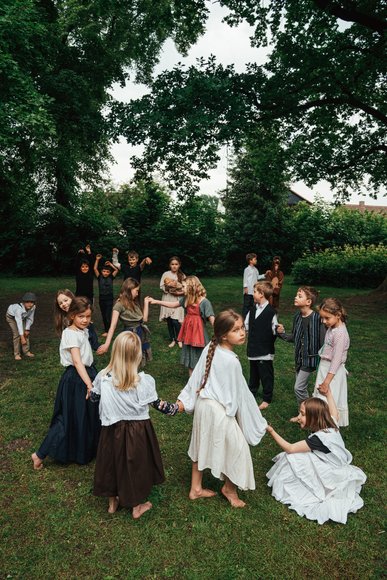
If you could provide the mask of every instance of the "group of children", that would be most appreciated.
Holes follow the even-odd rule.
[[[318,312],[312,309],[318,295],[315,290],[305,286],[296,291],[295,306],[299,309],[294,318],[292,333],[287,334],[278,320],[275,305],[269,303],[273,293],[273,284],[267,281],[253,283],[252,301],[244,298],[244,306],[248,307],[244,317],[232,310],[226,310],[215,316],[205,290],[197,277],[182,274],[180,259],[174,256],[161,279],[162,300],[145,297],[143,310],[138,301],[140,283],[131,277],[125,280],[113,309],[105,344],[99,345],[91,320],[92,306],[89,298],[76,297],[68,290],[58,291],[56,298],[56,328],[61,334],[60,355],[65,371],[59,384],[52,421],[47,435],[38,450],[32,454],[33,467],[40,470],[47,455],[61,462],[87,463],[96,456],[94,494],[109,498],[108,512],[113,514],[119,506],[131,508],[135,520],[152,507],[146,499],[153,485],[163,482],[164,475],[158,442],[149,417],[149,405],[169,416],[183,411],[194,414],[191,440],[188,453],[192,463],[190,500],[215,496],[215,491],[201,487],[203,470],[209,468],[214,476],[224,481],[221,492],[234,508],[245,506],[237,491],[256,489],[249,445],[257,445],[267,431],[283,450],[267,475],[275,498],[310,519],[323,523],[329,519],[345,524],[348,513],[357,511],[363,504],[359,492],[366,478],[361,470],[351,465],[352,457],[346,449],[337,427],[348,424],[345,360],[350,340],[345,325],[346,315],[342,305],[335,299],[324,300]],[[292,444],[284,440],[266,421],[261,412],[272,400],[274,379],[273,366],[275,337],[295,343],[296,376],[295,391],[300,409],[296,421],[311,433],[307,440]],[[149,331],[146,326],[150,305],[161,305],[160,319],[167,320],[172,347],[181,343],[181,362],[189,369],[190,379],[173,404],[159,399],[153,377],[139,370],[150,357]],[[102,355],[109,350],[119,319],[125,328],[115,339],[109,365],[97,375],[93,362],[92,348]],[[250,382],[246,384],[238,358],[233,351],[234,347],[244,344],[248,330],[247,350],[250,366]],[[321,361],[313,397],[309,399],[307,386],[310,375]],[[259,407],[255,398],[260,381],[263,386],[263,401]],[[205,320],[213,326],[213,339],[209,342],[205,330]],[[249,266],[256,267],[256,256],[249,254]],[[110,265],[117,270],[117,252]],[[247,293],[250,297],[251,280],[247,276]],[[324,325],[327,329],[324,343]]]

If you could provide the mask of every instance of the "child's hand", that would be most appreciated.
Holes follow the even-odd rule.
[[[154,303],[154,299],[152,297],[148,296],[146,296],[144,300],[144,302],[147,302],[148,304],[152,304]]]
[[[24,332],[24,336],[27,338],[29,336],[30,332],[29,330],[25,330]]]
[[[102,258],[102,254],[97,254],[96,256],[96,260],[100,260]]]
[[[268,424],[266,428],[266,430],[270,435],[274,430],[272,426]]]
[[[23,335],[21,335],[20,339],[21,343],[23,346],[27,344],[27,341],[25,336]]]
[[[184,412],[185,408],[184,409],[184,404],[179,400],[177,400],[176,403],[178,406],[178,411],[179,413]]]
[[[285,333],[285,329],[283,325],[282,324],[278,324],[276,327],[276,331],[278,334],[282,334]]]
[[[108,350],[106,343],[100,346],[99,347],[96,352],[98,354],[96,355],[101,355],[105,354]]]
[[[145,259],[145,263],[148,265],[152,264],[152,259],[150,257],[146,257]]]
[[[89,254],[91,253],[91,248],[90,244],[87,244],[85,247],[86,252]]]
[[[93,386],[92,384],[88,385],[87,386],[87,391],[85,399],[86,398],[87,401],[90,398],[91,394],[91,393]]]
[[[85,253],[84,248],[83,250],[82,248],[78,250],[78,253]]]
[[[330,388],[329,383],[326,383],[325,381],[318,386],[318,390],[320,393],[321,394],[325,396]]]
[[[112,253],[114,253],[118,254],[119,253],[119,249],[117,248],[113,248],[112,251]]]

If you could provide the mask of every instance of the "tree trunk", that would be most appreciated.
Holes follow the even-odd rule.
[[[375,289],[371,292],[371,294],[376,293],[380,293],[387,292],[387,276],[386,276],[382,283]]]

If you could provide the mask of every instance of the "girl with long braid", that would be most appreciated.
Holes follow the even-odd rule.
[[[217,493],[202,487],[203,470],[209,468],[214,476],[225,481],[221,491],[232,507],[241,508],[246,504],[238,497],[237,488],[244,490],[255,490],[255,482],[249,445],[257,445],[263,436],[267,425],[245,380],[239,360],[233,349],[237,345],[242,345],[245,340],[245,331],[242,317],[232,310],[226,310],[216,316],[214,324],[214,336],[209,345],[205,347],[189,381],[178,397],[179,410],[194,414],[192,434],[188,454],[192,461],[192,478],[189,496],[191,500],[213,497]]]

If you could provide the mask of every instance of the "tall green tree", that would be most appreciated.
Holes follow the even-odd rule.
[[[243,73],[237,73],[233,66],[222,66],[212,57],[188,68],[181,65],[161,74],[151,85],[151,93],[132,103],[113,106],[116,133],[124,134],[132,143],[145,143],[145,155],[136,161],[140,174],[158,166],[178,187],[189,187],[191,177],[198,180],[217,162],[219,144],[230,143],[238,147],[257,125],[270,129],[274,127],[286,154],[286,166],[292,179],[301,179],[312,185],[325,178],[345,197],[349,189],[364,190],[376,195],[387,179],[386,140],[387,114],[385,88],[386,60],[386,3],[382,0],[367,1],[275,0],[260,3],[255,0],[221,0],[220,4],[231,10],[226,20],[231,26],[246,20],[255,30],[251,41],[256,47],[270,44],[272,48],[267,64],[261,67],[251,62]]]

